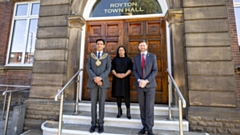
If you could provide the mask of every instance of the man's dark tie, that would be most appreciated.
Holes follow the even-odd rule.
[[[100,52],[98,52],[98,56],[97,56],[99,60],[100,56]]]
[[[142,59],[141,57],[142,61],[142,64],[141,62],[142,68],[142,79],[144,79],[144,71],[145,59],[144,54],[142,54]]]

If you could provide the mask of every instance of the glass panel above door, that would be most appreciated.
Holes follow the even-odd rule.
[[[162,11],[161,7],[157,1],[158,0],[97,0],[90,15],[90,17],[98,17],[117,16],[124,16],[139,15],[154,14],[158,14],[162,13]]]

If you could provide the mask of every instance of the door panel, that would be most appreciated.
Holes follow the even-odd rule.
[[[103,38],[106,42],[105,51],[110,54],[111,58],[115,57],[118,46],[124,46],[127,50],[128,54],[131,59],[139,53],[138,48],[138,41],[145,40],[148,44],[148,48],[149,52],[156,54],[157,58],[158,68],[158,73],[156,78],[157,84],[155,100],[156,103],[167,103],[168,95],[168,83],[167,79],[168,79],[166,71],[167,66],[166,41],[166,35],[165,22],[164,18],[153,18],[151,19],[133,19],[125,20],[103,21],[91,21],[87,22],[86,27],[85,52],[85,64],[87,61],[87,56],[92,52],[96,52],[96,47],[95,40],[99,38]],[[131,102],[137,102],[137,95],[136,88],[134,85],[135,79],[132,72],[131,74],[130,82],[131,86]],[[88,76],[86,70],[84,70],[83,89],[83,99],[89,100],[89,90],[87,90],[86,85]],[[111,86],[107,93],[107,101],[115,101],[115,98],[111,98]],[[112,82],[112,74],[110,72],[109,78]],[[83,66],[86,67],[86,65]]]

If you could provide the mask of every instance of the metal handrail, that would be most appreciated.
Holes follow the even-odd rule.
[[[7,87],[7,89],[1,94],[5,96],[4,98],[4,102],[2,115],[2,119],[4,119],[5,110],[7,95],[8,95],[8,102],[6,115],[4,127],[4,135],[7,135],[8,122],[9,116],[10,106],[12,97],[12,93],[17,92],[22,92],[28,90],[29,90],[30,86],[16,85],[10,85],[0,84],[0,87]],[[27,89],[13,90],[8,90],[8,87],[22,88],[26,88]],[[9,93],[9,95],[7,94]]]
[[[56,100],[54,101],[58,101],[59,94],[60,95],[61,95],[59,115],[59,120],[58,131],[58,135],[61,135],[62,129],[62,118],[63,106],[64,92],[65,90],[73,80],[75,77],[79,76],[80,72],[84,69],[79,69],[69,80],[61,89],[60,88],[57,94],[56,94],[54,99]],[[77,89],[76,97],[75,110],[75,114],[79,113],[78,112],[78,104],[79,92]]]
[[[167,68],[168,77],[169,76],[171,80],[172,84],[173,82],[173,86],[174,86],[176,91],[179,98],[178,101],[179,117],[179,131],[180,135],[183,135],[183,131],[182,116],[182,108],[186,108],[186,102],[183,96],[182,95],[182,94],[177,85],[171,74],[168,70]],[[171,103],[170,101],[172,101],[172,94],[170,91],[169,95],[169,104],[168,102],[169,110],[169,118],[167,118],[171,120],[172,119],[171,108]]]

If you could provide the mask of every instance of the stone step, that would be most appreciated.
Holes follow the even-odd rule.
[[[131,114],[132,119],[127,119],[125,114],[120,118],[116,118],[116,113],[113,113],[105,112],[104,124],[105,126],[109,126],[116,125],[116,127],[123,127],[127,128],[130,127],[139,129],[143,127],[142,126],[139,114]],[[154,128],[162,130],[166,130],[177,131],[179,130],[179,122],[177,118],[175,118],[172,120],[168,120],[166,116],[154,115]],[[90,127],[91,119],[90,112],[88,111],[81,111],[78,115],[74,115],[68,114],[63,115],[63,121],[64,123],[73,124],[78,124],[89,125]],[[184,120],[183,121],[183,129],[184,131],[188,131],[189,127],[188,126],[188,121]]]
[[[168,106],[164,104],[155,104],[154,109],[154,115],[167,116],[168,116]],[[116,103],[112,102],[106,102],[105,105],[105,112],[114,113],[118,112],[117,111],[117,107]],[[91,109],[91,105],[89,101],[83,101],[79,103],[78,106],[80,112],[83,111],[90,111]],[[131,114],[140,114],[139,106],[138,103],[131,103],[131,108],[130,106]],[[74,104],[72,103],[65,103],[64,105],[64,109],[67,111],[73,110]],[[171,110],[172,110],[172,114],[173,116],[177,116],[178,114],[178,108],[174,107],[172,107]],[[122,109],[123,113],[126,113],[126,107],[124,103],[122,103]]]
[[[62,131],[62,135],[99,135],[98,131],[97,133],[97,127],[94,133],[89,133],[89,129],[90,127],[89,125],[79,124],[73,124],[63,123],[62,127],[63,127]],[[104,128],[104,132],[100,134],[103,135],[136,135],[140,129],[135,128],[131,127],[126,128],[120,127],[115,127],[115,125],[111,126],[106,126],[105,124]],[[58,132],[57,126],[58,128],[58,122],[54,121],[47,121],[42,124],[42,135],[56,135]],[[170,131],[155,129],[153,129],[153,132],[157,135],[179,135],[179,131]],[[194,132],[184,131],[184,135],[207,135],[209,134]]]
[[[137,103],[132,103],[130,108],[131,110],[131,119],[126,119],[126,108],[123,104],[122,110],[123,108],[123,114],[121,118],[116,118],[117,108],[116,103],[110,102],[105,103],[105,113],[104,124],[105,130],[104,135],[111,134],[137,134],[137,131],[142,128],[139,111],[139,107]],[[87,135],[91,124],[91,114],[90,110],[91,106],[90,102],[79,102],[79,110],[78,114],[73,114],[73,109],[67,109],[75,104],[65,103],[63,108],[65,108],[63,118],[63,133],[71,135],[78,134],[78,135],[83,134]],[[164,131],[175,131],[175,132],[179,131],[179,124],[178,117],[174,117],[172,120],[168,120],[168,107],[165,105],[157,104],[154,108],[154,125],[153,130],[157,132]],[[57,134],[57,122],[47,121],[42,124],[43,135],[53,135]],[[187,120],[183,120],[183,131],[187,132],[189,129],[189,124]],[[172,116],[177,116],[177,110],[175,107],[172,111],[174,115]],[[74,128],[76,125],[78,128]],[[73,126],[73,129],[69,128]],[[113,130],[115,132],[109,132]]]

